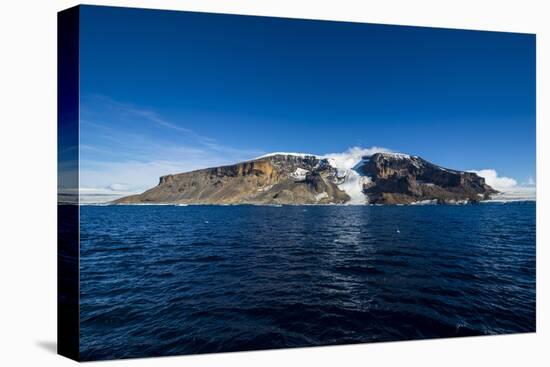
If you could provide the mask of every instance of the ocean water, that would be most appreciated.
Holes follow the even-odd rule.
[[[81,206],[80,288],[81,358],[87,360],[218,352],[511,333],[535,332],[535,202],[454,206],[185,206]]]

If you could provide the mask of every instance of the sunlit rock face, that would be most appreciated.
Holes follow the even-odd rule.
[[[116,203],[165,203],[210,204],[321,204],[338,203],[342,204],[349,201],[349,196],[337,186],[333,179],[336,170],[327,164],[326,160],[310,155],[298,156],[292,155],[276,154],[233,165],[211,168],[161,177],[157,186],[139,195],[130,196],[117,200]]]
[[[153,204],[158,203],[193,204],[374,204],[453,203],[476,202],[490,198],[496,191],[486,184],[484,179],[473,173],[446,169],[435,165],[419,157],[396,153],[379,153],[362,157],[353,168],[342,167],[333,159],[313,155],[293,153],[277,153],[228,166],[215,167],[161,177],[157,186],[141,194],[125,197],[115,201],[116,204]]]

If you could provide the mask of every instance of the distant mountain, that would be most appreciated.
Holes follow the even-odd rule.
[[[474,173],[442,168],[419,157],[398,153],[377,153],[363,157],[353,168],[347,168],[335,159],[306,154],[292,153],[273,153],[256,159],[227,166],[215,167],[160,177],[159,185],[140,194],[125,197],[112,202],[116,204],[169,203],[196,204],[410,204],[437,203],[458,203],[477,202],[490,199],[490,196],[498,192],[486,184],[483,178]]]

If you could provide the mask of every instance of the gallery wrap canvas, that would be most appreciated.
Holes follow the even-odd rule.
[[[58,13],[58,350],[61,355],[84,361],[536,332],[536,176],[535,35],[528,34],[94,6],[78,6]]]

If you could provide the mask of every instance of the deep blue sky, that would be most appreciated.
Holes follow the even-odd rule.
[[[208,164],[226,163],[273,151],[294,151],[320,154],[343,151],[352,146],[378,146],[421,156],[440,165],[460,169],[496,169],[500,175],[512,177],[522,182],[535,175],[535,35],[269,18],[99,7],[81,7],[81,34],[82,166],[99,179],[88,182],[92,186],[140,179],[120,176],[109,178],[109,174],[126,165],[157,167],[150,172],[143,168],[143,175],[170,170],[182,171]]]

